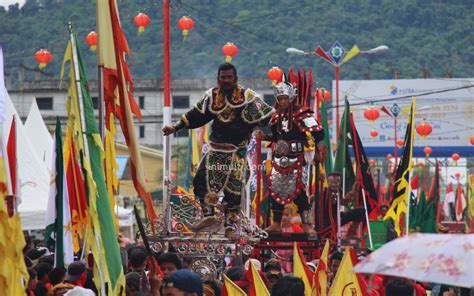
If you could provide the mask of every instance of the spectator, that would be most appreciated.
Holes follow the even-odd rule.
[[[331,284],[337,273],[337,271],[339,267],[343,257],[343,253],[339,252],[340,251],[335,251],[330,257],[330,265],[329,275],[328,279]]]
[[[219,296],[221,295],[221,291],[222,285],[221,283],[214,279],[208,279],[204,281],[203,286],[203,292],[205,296]]]
[[[132,250],[130,254],[129,259],[131,270],[131,271],[140,273],[144,271],[146,266],[147,255],[145,249],[141,247],[137,247]]]
[[[182,269],[174,272],[168,277],[164,279],[164,282],[162,290],[162,294],[166,296],[169,295],[180,295],[199,296],[203,296],[203,284],[201,278],[195,273],[186,269]]]
[[[48,292],[48,296],[61,296],[65,295],[68,291],[73,289],[74,287],[74,285],[66,283],[59,283],[51,288]]]
[[[243,266],[236,266],[229,268],[225,273],[228,278],[234,282],[241,280],[244,277],[244,273],[245,271]]]
[[[407,280],[398,278],[394,278],[389,280],[385,286],[385,295],[388,296],[412,295],[413,295],[414,290],[413,285],[408,282]]]
[[[178,256],[174,253],[164,253],[160,255],[158,259],[158,263],[163,273],[165,278],[169,277],[172,273],[178,270],[182,269],[182,262]]]
[[[293,276],[284,276],[274,285],[271,291],[271,296],[304,296],[304,292],[305,288],[304,283],[301,279]]]
[[[87,272],[86,267],[84,263],[79,261],[76,261],[69,264],[66,276],[65,278],[65,282],[72,284],[75,286],[85,287],[84,286],[87,276]]]
[[[281,272],[281,266],[280,262],[276,259],[270,259],[265,265],[264,272],[270,272],[274,271]]]
[[[191,269],[191,265],[193,261],[194,260],[190,257],[184,257],[182,261],[183,265],[182,263],[182,268],[185,269]]]
[[[38,283],[35,289],[35,296],[46,296],[48,291],[48,288],[50,288],[49,271],[50,273],[53,268],[53,267],[50,263],[40,262],[35,268],[35,269],[37,273]]]
[[[146,271],[145,271],[147,259],[147,254],[144,248],[140,247],[135,247],[131,252],[129,257],[130,263],[131,271],[134,272],[138,273],[140,276],[140,292],[150,292],[150,283],[148,279]]]
[[[35,267],[39,262],[39,261],[43,256],[48,255],[49,255],[49,251],[47,248],[41,247],[43,248],[35,248],[30,250],[26,253],[26,257],[27,257],[31,260],[32,266],[33,267]]]
[[[65,278],[66,274],[66,269],[65,269],[62,267],[56,267],[51,270],[49,274],[49,279],[52,286],[56,286],[58,284],[63,282]]]
[[[38,282],[37,276],[37,272],[32,268],[28,268],[27,270],[29,275],[29,279],[26,290],[26,295],[31,296],[35,296],[35,295],[34,291]]]
[[[125,279],[126,277],[126,295],[133,296],[135,295],[135,293],[140,291],[140,280],[141,278],[140,273],[135,272],[131,272],[127,274],[126,273]]]
[[[271,271],[267,271],[265,274],[267,278],[269,283],[268,288],[271,292],[272,287],[282,278],[282,274],[280,271],[272,270]]]

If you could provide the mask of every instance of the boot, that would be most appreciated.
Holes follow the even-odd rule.
[[[239,226],[240,219],[239,214],[240,210],[240,206],[231,206],[225,205],[225,209],[224,210],[226,218],[225,219],[225,237],[231,241],[235,241],[238,237],[235,233]]]
[[[198,232],[204,230],[204,229],[213,225],[217,223],[218,221],[216,217],[214,216],[207,216],[209,217],[204,217],[204,218],[196,222],[193,225],[192,224],[190,229],[194,232]]]
[[[282,231],[281,227],[282,211],[278,210],[272,210],[273,218],[273,223],[264,229],[265,232],[270,233],[281,233]]]
[[[312,227],[309,222],[309,214],[308,210],[305,210],[300,214],[302,223],[302,227],[304,231],[308,236],[310,238],[316,238],[317,234],[315,230]]]
[[[217,217],[215,215],[215,206],[216,204],[214,199],[214,195],[217,196],[215,193],[208,193],[205,198],[203,202],[201,199],[202,214],[203,213],[204,218],[201,219],[193,224],[190,228],[193,232],[197,232],[201,231],[205,228],[209,227],[217,223],[218,221]]]

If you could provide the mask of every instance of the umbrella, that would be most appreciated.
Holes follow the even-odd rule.
[[[474,234],[423,234],[419,233],[399,238],[391,241],[372,253],[356,265],[354,270],[358,273],[381,274],[402,277],[424,282],[438,283],[455,286],[470,288],[474,288]]]

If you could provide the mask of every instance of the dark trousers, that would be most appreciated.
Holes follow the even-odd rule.
[[[207,173],[206,162],[204,158],[201,162],[193,180],[193,188],[195,196],[199,199],[201,205],[203,205],[205,196],[208,194]],[[235,194],[228,191],[224,189],[224,197],[223,202],[227,204],[230,207],[240,206],[241,202],[241,198],[240,194]]]
[[[308,198],[305,191],[301,191],[300,194],[292,201],[297,205],[298,211],[300,215],[302,212],[310,209],[310,205],[308,201]],[[277,202],[272,198],[271,199],[271,207],[273,214],[273,218],[274,222],[281,222],[282,214],[284,207],[284,205],[282,205]]]
[[[364,220],[365,216],[365,210],[363,207],[359,207],[345,212],[341,212],[341,226],[342,226],[352,221],[353,222],[361,222]]]

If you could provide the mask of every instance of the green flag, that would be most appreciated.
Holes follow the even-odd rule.
[[[73,254],[70,212],[67,185],[63,157],[63,150],[61,124],[59,118],[57,118],[54,142],[55,148],[53,152],[53,162],[51,176],[50,188],[47,212],[47,225],[45,233],[45,239],[48,246],[54,246],[55,251],[54,262],[54,267],[64,267],[74,260]]]
[[[73,128],[73,132],[77,139],[78,148],[83,170],[86,190],[88,198],[88,209],[89,221],[86,232],[86,247],[92,252],[94,260],[94,280],[98,289],[104,291],[106,283],[109,288],[109,294],[118,295],[120,290],[124,288],[125,284],[121,258],[113,214],[109,199],[105,180],[103,146],[93,109],[92,98],[89,92],[86,73],[80,49],[76,43],[75,50],[70,41],[63,62],[71,61],[71,68],[69,72],[69,82],[68,119]],[[79,78],[74,70],[76,64]],[[78,54],[74,57],[74,51]]]
[[[333,157],[331,147],[328,122],[327,110],[324,101],[323,103],[322,101],[320,110],[321,118],[321,123],[325,132],[324,133],[324,138],[323,142],[325,147],[326,153],[326,157],[324,165],[327,173],[332,171],[333,161]]]
[[[351,130],[350,121],[350,106],[348,101],[346,97],[345,103],[345,107],[344,112],[342,116],[340,125],[339,130],[337,146],[336,151],[336,155],[332,172],[336,172],[340,174],[342,179],[344,169],[345,167],[345,193],[351,191],[355,180],[355,176],[349,151],[348,145],[351,144],[351,140],[349,136]]]

